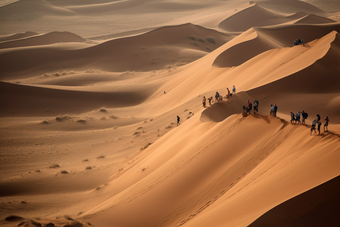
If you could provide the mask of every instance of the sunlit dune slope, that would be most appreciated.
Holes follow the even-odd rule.
[[[194,116],[190,120],[155,143],[140,157],[135,166],[123,173],[124,178],[116,178],[102,191],[107,195],[111,193],[112,197],[89,210],[84,215],[97,213],[88,217],[91,222],[97,225],[113,222],[113,226],[179,226],[184,223],[189,226],[206,226],[210,224],[216,226],[234,225],[245,226],[253,221],[262,213],[272,208],[274,204],[278,204],[296,195],[336,176],[339,172],[336,159],[339,146],[338,137],[330,134],[326,139],[311,137],[304,126],[287,125],[285,121],[266,116],[251,116],[244,118],[240,115],[235,115],[218,124],[214,123],[199,123],[199,116]],[[321,167],[327,167],[328,171],[318,175],[314,165]],[[115,192],[116,185],[129,184],[126,190]],[[312,142],[319,143],[317,147],[307,146]],[[320,152],[324,154],[323,158],[316,158]],[[137,170],[142,167],[147,167],[143,172]],[[126,218],[130,215],[134,215],[134,219]],[[193,141],[189,145],[186,141]],[[300,170],[302,164],[305,168]],[[328,147],[326,153],[324,147]],[[280,183],[275,179],[281,179]],[[174,141],[170,144],[165,142]]]
[[[302,38],[305,43],[312,41],[312,40],[320,38],[334,30],[336,31],[340,31],[340,26],[339,22],[334,24],[316,25],[286,25],[274,27],[260,28],[255,28],[253,32],[257,35],[253,39],[243,42],[233,46],[222,53],[216,59],[213,66],[224,67],[228,67],[237,66],[243,63],[261,53],[270,49],[276,48],[293,46],[293,41],[296,39]]]
[[[173,75],[173,79],[160,87],[156,94],[166,90],[168,95],[158,97],[157,106],[153,111],[166,111],[168,105],[176,106],[180,103],[184,103],[198,96],[202,98],[204,94],[207,97],[214,96],[216,91],[225,96],[227,92],[226,87],[232,88],[232,85],[236,85],[238,91],[250,91],[241,99],[231,99],[226,102],[226,110],[223,111],[220,119],[224,119],[229,114],[239,113],[236,111],[242,111],[242,106],[246,104],[246,100],[257,98],[265,105],[269,106],[262,114],[267,114],[271,103],[280,105],[280,110],[289,114],[291,111],[304,110],[316,113],[320,111],[325,114],[335,114],[335,122],[340,121],[336,117],[339,110],[337,106],[339,92],[337,85],[339,81],[338,69],[339,54],[338,47],[339,38],[337,32],[333,31],[321,38],[306,44],[292,47],[280,48],[269,50],[245,62],[238,67],[226,68],[219,68],[211,67],[217,56],[236,43],[241,43],[246,40],[253,37],[254,32],[248,30],[248,35],[240,36],[201,59],[185,67],[180,71]],[[306,100],[309,97],[318,98],[313,102]],[[180,77],[184,72],[188,77]],[[234,60],[239,60],[236,55]],[[262,89],[262,86],[269,86]]]

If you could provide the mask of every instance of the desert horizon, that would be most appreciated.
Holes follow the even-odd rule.
[[[0,226],[121,227],[183,227],[330,226],[339,226],[340,180],[340,5],[339,0],[265,0],[253,1],[231,0],[0,0],[0,87],[1,99],[0,122]]]

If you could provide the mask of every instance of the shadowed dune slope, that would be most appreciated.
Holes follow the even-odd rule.
[[[73,14],[75,13],[70,10],[52,5],[48,1],[40,0],[19,0],[19,1],[9,4],[3,7],[0,7],[0,18],[2,18],[8,20],[28,20],[35,19],[43,15],[58,15],[62,16],[75,15]]]
[[[326,13],[325,12],[314,4],[310,3],[306,1],[292,0],[270,0],[268,1],[264,0],[266,1],[261,1],[260,4],[266,8],[270,9],[274,11],[286,13],[289,13],[304,12],[308,14],[316,14],[323,15]],[[314,2],[316,1],[314,0],[310,0]]]
[[[42,69],[46,71],[50,68],[56,69],[60,68],[64,69],[85,68],[98,69],[110,71],[115,71],[138,70],[144,71],[157,69],[161,69],[168,65],[172,65],[178,62],[185,64],[203,56],[210,51],[215,49],[225,43],[230,37],[219,32],[190,24],[183,25],[164,27],[138,36],[118,39],[109,41],[89,48],[77,50],[64,50],[47,48],[17,50],[0,54],[0,59],[3,64],[1,68],[2,73],[10,73],[28,70],[32,71]],[[182,50],[189,49],[195,50],[187,55]],[[13,62],[21,62],[20,66]],[[29,56],[35,56],[33,59]]]
[[[19,33],[11,35],[3,36],[0,37],[0,42],[3,42],[13,40],[26,38],[32,36],[38,35],[38,33],[34,32],[28,32],[30,31],[27,32]]]
[[[19,47],[33,46],[42,45],[46,45],[55,43],[68,42],[82,42],[86,41],[86,40],[79,36],[69,32],[53,32],[41,35],[36,35],[32,37],[24,38],[0,43],[0,49]]]
[[[328,23],[332,23],[337,22],[331,19],[327,18],[312,14],[310,14],[298,20],[295,24],[319,24]]]
[[[312,189],[297,196],[277,206],[263,215],[249,226],[250,227],[276,226],[281,227],[289,226],[293,227],[308,226],[338,226],[340,223],[340,219],[338,212],[340,209],[340,176],[337,177]]]
[[[55,87],[51,88],[43,87],[38,87],[26,85],[22,85],[0,82],[1,103],[4,109],[1,114],[3,116],[10,116],[14,114],[17,116],[32,116],[55,115],[63,113],[79,113],[89,111],[103,106],[112,107],[120,107],[137,105],[144,101],[154,90],[152,86],[135,86],[134,89],[129,89],[117,91],[115,88],[107,89],[99,88],[93,91],[84,89],[72,90],[70,87],[67,91],[64,87]],[[54,110],[46,113],[46,109]]]
[[[243,64],[243,63],[261,53],[274,48],[288,47],[293,45],[293,41],[298,38],[303,38],[305,44],[306,43],[311,41],[322,37],[334,30],[336,31],[340,31],[340,23],[334,23],[336,24],[318,25],[287,25],[275,27],[261,28],[257,28],[253,31],[257,33],[257,37],[251,40],[244,42],[240,43],[229,48],[218,56],[214,62],[213,66],[222,67],[228,67],[237,66]]]
[[[241,11],[236,13],[219,24],[219,28],[229,31],[236,32],[245,31],[252,27],[259,26],[265,26],[283,23],[289,21],[285,17],[262,7],[262,6],[258,4],[254,4],[245,9]]]

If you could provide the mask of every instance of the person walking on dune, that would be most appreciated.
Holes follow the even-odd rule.
[[[248,105],[247,109],[247,113],[248,111],[250,115],[251,113],[252,108],[252,104],[248,99],[247,101]]]
[[[274,106],[274,117],[276,117],[277,112],[278,108],[276,104]]]
[[[317,128],[318,132],[318,135],[320,135],[320,132],[321,122],[317,122],[318,126],[318,130]]]
[[[209,104],[211,107],[212,96],[208,98]]]
[[[300,123],[300,112],[298,111],[295,116],[295,120],[299,125]]]
[[[206,106],[206,99],[204,95],[202,102],[204,109]]]
[[[254,105],[254,113],[257,112],[258,112],[258,107],[259,103],[257,99],[255,99],[254,102],[253,107]]]
[[[301,116],[302,114],[302,124],[305,124],[305,118],[306,120],[308,116],[308,112],[307,114],[303,109]]]
[[[329,119],[327,115],[326,118],[323,120],[325,121],[324,128],[324,132],[326,132],[327,131],[328,133],[328,125]]]
[[[236,93],[236,89],[235,85],[233,85],[232,94],[235,95]]]
[[[271,103],[270,114],[270,115],[274,115],[274,107]]]
[[[316,119],[314,119],[311,126],[311,131],[310,135],[312,135],[313,130],[316,134],[316,123],[317,123]]]
[[[227,96],[228,99],[230,96],[230,91],[227,87],[227,93],[228,91]]]
[[[177,114],[177,126],[181,125],[180,124],[180,118]]]
[[[217,92],[216,92],[215,96],[215,100],[217,103],[220,99],[220,94]]]
[[[316,115],[317,117],[316,121],[319,122],[321,118],[319,114]]]
[[[290,121],[292,124],[295,123],[295,115],[292,111],[291,114],[291,121]]]

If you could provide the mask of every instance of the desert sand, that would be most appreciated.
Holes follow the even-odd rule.
[[[178,227],[313,226],[339,226],[340,180],[340,2],[336,0],[262,0],[256,1],[160,0],[1,0],[0,5],[0,134],[0,226]],[[255,100],[259,100],[259,111],[244,115],[242,107]],[[305,124],[290,121],[290,113],[308,112]],[[321,130],[311,133],[310,126],[318,113],[321,117]],[[277,116],[270,115],[270,107],[275,104],[278,108]],[[202,97],[213,97],[211,104],[202,105]],[[303,44],[293,46],[293,40],[302,38]],[[228,97],[227,87],[231,92],[234,84],[237,92]],[[327,130],[323,130],[326,116],[330,118]],[[221,101],[214,100],[216,91],[223,97]]]

